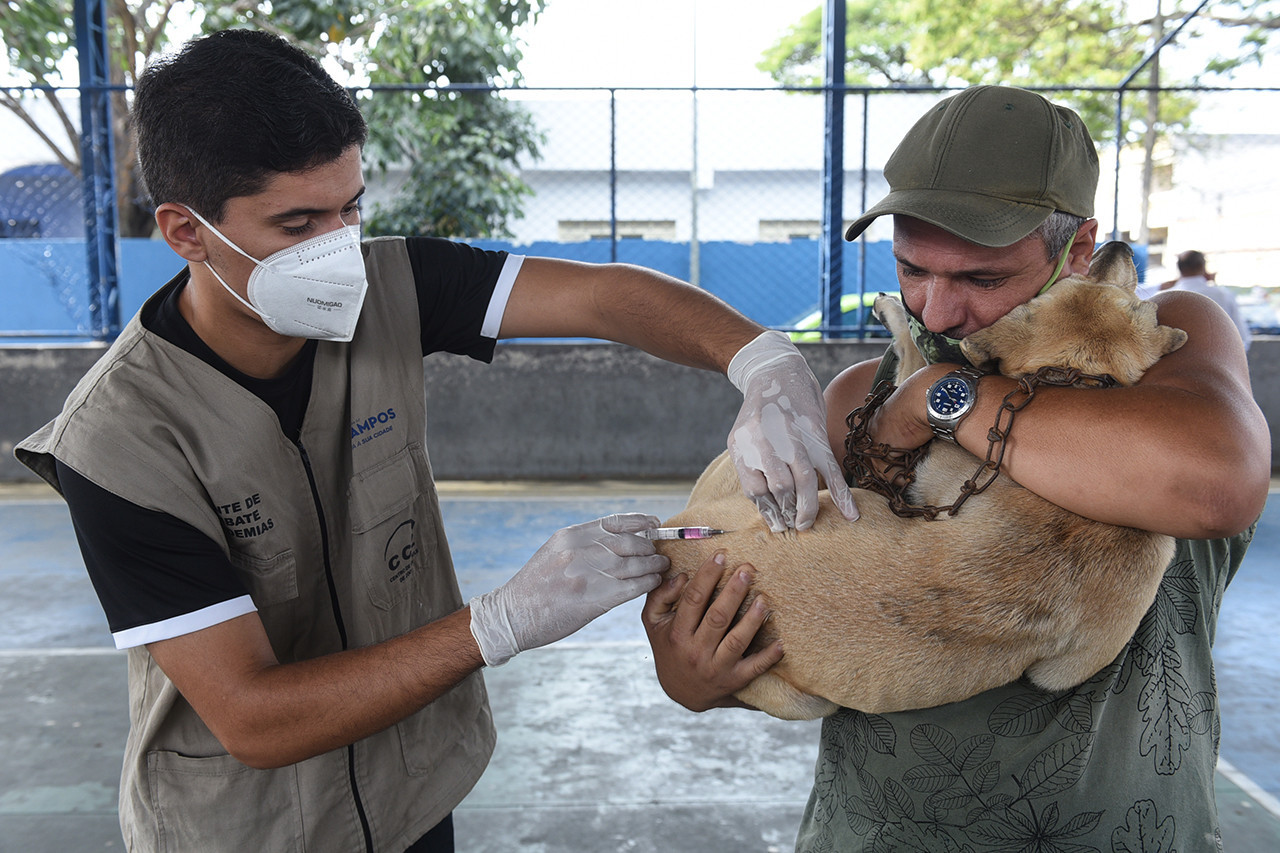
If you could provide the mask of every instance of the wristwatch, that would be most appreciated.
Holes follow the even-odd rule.
[[[928,391],[926,407],[928,421],[936,437],[955,443],[955,431],[962,420],[971,412],[976,400],[978,381],[984,374],[977,368],[967,365],[944,376],[935,382]]]

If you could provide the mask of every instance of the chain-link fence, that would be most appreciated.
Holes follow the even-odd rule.
[[[462,237],[523,254],[642,264],[703,287],[771,328],[818,328],[821,322],[821,240],[824,205],[824,100],[821,92],[762,89],[517,89],[499,94],[529,114],[541,138],[537,157],[524,155],[511,168],[529,189],[501,235],[465,233]],[[1280,90],[1179,91],[1197,103],[1190,131],[1162,137],[1152,149],[1151,188],[1145,226],[1142,220],[1144,152],[1139,136],[1117,154],[1112,127],[1095,127],[1103,169],[1097,213],[1103,235],[1116,233],[1133,244],[1153,277],[1171,275],[1172,255],[1191,247],[1205,252],[1221,283],[1239,289],[1257,326],[1280,326],[1271,302],[1280,243],[1273,233],[1271,207],[1280,180],[1272,166],[1280,152]],[[102,307],[90,280],[84,187],[74,164],[59,164],[40,134],[74,133],[78,111],[73,91],[58,91],[59,113],[46,90],[9,89],[34,119],[38,132],[6,109],[0,116],[0,336],[20,340],[93,336]],[[903,133],[942,93],[849,90],[845,98],[843,218],[850,221],[886,191],[881,168]],[[887,222],[880,221],[859,242],[842,245],[845,322],[859,334],[864,294],[896,289]],[[162,240],[129,235],[127,226],[116,251],[121,321],[182,266]],[[406,167],[379,172],[369,167],[366,214],[390,202],[408,175]],[[1146,91],[1124,94],[1126,115],[1138,111]],[[446,109],[444,101],[422,99],[416,109]],[[365,90],[361,102],[391,94]],[[126,175],[116,174],[116,186],[129,186]]]

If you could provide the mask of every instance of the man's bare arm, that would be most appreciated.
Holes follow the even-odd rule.
[[[404,635],[375,645],[290,664],[279,664],[256,612],[186,635],[153,643],[147,647],[153,658],[231,755],[249,766],[260,768],[284,766],[345,745],[378,732],[429,704],[485,664],[469,629],[470,611],[465,608]]]
[[[632,345],[669,361],[724,373],[732,357],[764,329],[707,292],[666,275],[640,267],[623,264],[598,265],[542,258],[529,258],[524,261],[501,323],[501,337],[593,337]]]
[[[1247,363],[1239,336],[1226,314],[1195,294],[1173,292],[1156,296],[1160,322],[1188,331],[1188,343],[1153,366],[1136,387],[1101,390],[1042,388],[1032,403],[1018,413],[1009,439],[1003,468],[1016,481],[1055,504],[1095,520],[1188,538],[1208,538],[1233,534],[1247,527],[1261,511],[1269,487],[1270,441],[1266,421],[1252,397]],[[898,447],[917,447],[932,438],[924,413],[924,396],[931,383],[951,368],[947,365],[930,365],[902,384],[871,423],[876,439]],[[983,380],[977,406],[956,433],[961,444],[976,455],[985,456],[990,430],[1004,395],[1015,388],[1014,381],[995,376]],[[828,388],[829,425],[863,401],[872,373],[861,365],[849,369]],[[842,446],[843,433],[830,426],[832,446]]]

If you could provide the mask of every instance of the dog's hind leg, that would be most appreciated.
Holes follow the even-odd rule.
[[[780,677],[771,673],[765,673],[736,693],[736,698],[775,717],[790,720],[804,720],[817,719],[834,713],[840,706],[823,698],[802,692]]]

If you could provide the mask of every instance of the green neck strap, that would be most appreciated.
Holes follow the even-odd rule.
[[[1068,242],[1067,246],[1063,249],[1054,271],[1046,284],[1038,291],[1037,296],[1043,295],[1057,281],[1060,274],[1064,268],[1073,242]]]

